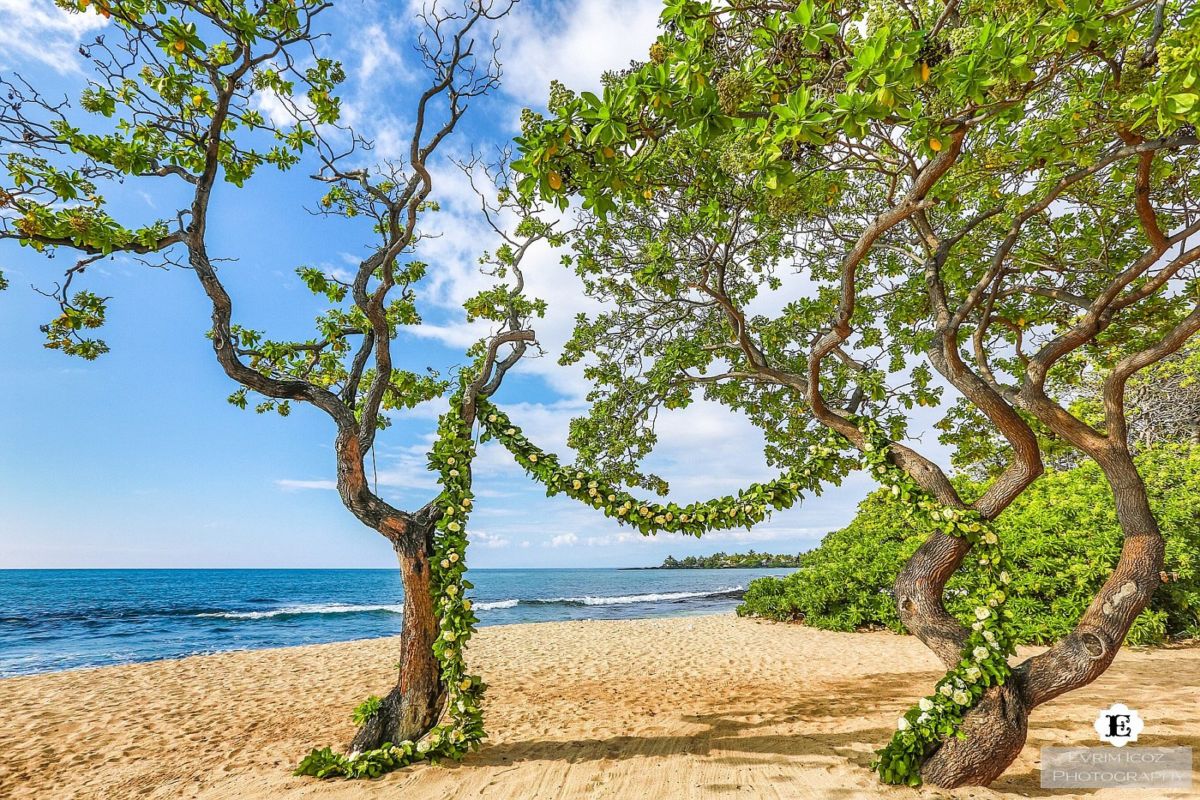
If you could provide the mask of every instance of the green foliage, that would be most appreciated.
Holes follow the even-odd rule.
[[[89,291],[79,291],[69,301],[61,304],[62,314],[41,328],[46,337],[45,348],[60,350],[67,354],[93,360],[108,351],[108,347],[102,340],[81,336],[80,331],[98,329],[104,324],[106,311],[106,298],[100,297]]]
[[[604,214],[617,207],[613,195],[640,197],[655,190],[645,166],[654,156],[642,145],[679,131],[701,147],[724,141],[747,146],[746,170],[763,190],[780,196],[809,177],[792,157],[797,148],[821,147],[839,139],[868,140],[881,124],[896,130],[905,144],[928,156],[948,147],[952,130],[973,112],[1020,125],[1022,115],[1013,113],[1048,77],[1075,71],[1082,78],[1098,55],[1148,38],[1152,14],[1138,14],[1117,0],[1015,3],[991,1],[963,3],[949,30],[930,33],[939,7],[923,8],[924,27],[913,12],[894,3],[831,4],[805,0],[786,7],[671,0],[660,15],[664,32],[650,50],[650,60],[607,84],[601,94],[559,92],[549,119],[529,114],[524,128],[521,190],[556,198],[565,208],[567,190],[579,190],[587,207]],[[1196,44],[1200,13],[1193,8],[1162,40],[1155,69],[1117,86],[1097,72],[1073,91],[1067,115],[1034,123],[1059,141],[1041,135],[1020,143],[1067,153],[1078,132],[1093,120],[1079,112],[1101,102],[1109,119],[1131,130],[1168,133],[1199,120],[1200,57]]]
[[[1050,644],[1069,632],[1117,563],[1122,540],[1109,487],[1095,465],[1090,461],[1074,469],[1046,474],[993,523],[1012,565],[1009,607],[1013,611],[1012,634],[1018,644]],[[851,525],[828,535],[817,549],[803,555],[797,572],[783,578],[767,577],[752,581],[738,613],[788,621],[798,620],[822,629],[846,631],[877,627],[903,632],[890,589],[904,562],[928,535],[929,527],[901,523],[903,505],[884,490],[867,497]],[[1163,584],[1131,629],[1126,642],[1136,645],[1161,645],[1170,641],[1200,637],[1200,446],[1177,445],[1152,448],[1136,458],[1167,545]],[[968,597],[978,589],[983,575],[977,564],[969,563],[947,583],[947,608],[962,620],[969,620],[971,608]]]
[[[185,219],[196,207],[181,207],[175,219],[138,222],[118,219],[109,212],[109,202],[120,197],[122,184],[133,178],[191,188],[208,185],[216,176],[239,187],[265,165],[286,171],[316,144],[318,126],[336,124],[340,102],[331,94],[346,75],[338,62],[309,55],[313,18],[329,6],[317,0],[234,0],[218,3],[162,2],[158,0],[54,0],[65,12],[100,15],[111,21],[102,36],[79,47],[82,56],[92,61],[93,74],[78,100],[79,114],[70,113],[69,103],[51,100],[19,78],[1,77],[0,126],[7,143],[0,186],[0,238],[10,238],[38,251],[67,247],[98,258],[118,252],[146,254],[165,250],[187,239]],[[91,294],[92,304],[69,300],[64,283],[59,300],[64,314],[44,327],[48,347],[92,360],[108,350],[101,340],[79,338],[75,332],[103,320],[105,299]],[[296,113],[296,123],[275,124],[261,113],[258,101],[265,92]],[[302,50],[306,67],[295,66]]]
[[[379,710],[383,700],[377,696],[371,695],[352,711],[352,720],[356,726],[360,726],[364,724],[375,715]]]
[[[803,555],[757,553],[752,549],[747,553],[730,555],[721,551],[709,556],[688,556],[682,559],[676,559],[669,555],[663,562],[660,568],[669,569],[708,569],[731,568],[783,568],[799,566]]]

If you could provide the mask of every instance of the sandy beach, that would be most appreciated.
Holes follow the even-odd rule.
[[[940,676],[937,662],[917,640],[887,633],[843,634],[723,616],[515,625],[482,629],[472,644],[471,660],[490,682],[489,744],[460,765],[413,767],[371,782],[320,781],[291,777],[290,770],[312,745],[341,744],[353,733],[348,711],[361,699],[390,685],[395,639],[236,653],[0,680],[0,798],[373,798],[633,798],[1086,797],[1090,798],[1190,796],[1184,792],[1091,790],[1075,793],[1039,789],[1038,748],[1044,745],[1097,745],[1091,724],[1100,708],[1123,701],[1147,719],[1140,744],[1200,746],[1200,647],[1124,652],[1100,681],[1037,710],[1022,758],[992,788],[948,791],[881,787],[867,769],[873,750],[887,739],[897,715]]]

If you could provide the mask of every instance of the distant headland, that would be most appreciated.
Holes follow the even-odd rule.
[[[752,550],[743,554],[728,554],[720,552],[707,556],[689,556],[679,560],[669,555],[659,566],[643,567],[632,567],[624,569],[716,569],[739,568],[793,568],[799,566],[801,554],[779,554],[759,553]]]

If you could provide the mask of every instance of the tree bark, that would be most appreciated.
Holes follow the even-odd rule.
[[[1148,501],[1145,487],[1126,448],[1117,446],[1096,457],[1112,489],[1124,542],[1121,559],[1072,632],[1047,651],[1020,664],[1004,687],[992,687],[964,719],[965,739],[949,739],[938,748],[922,767],[922,780],[945,789],[968,785],[986,785],[1001,775],[1018,756],[1025,742],[1029,713],[1040,704],[1091,683],[1107,670],[1138,615],[1146,608],[1159,583],[1165,545]],[[897,601],[906,626],[949,664],[950,649],[955,635],[940,598],[946,580],[961,561],[965,542],[956,547],[939,534],[918,551],[897,580]]]
[[[399,560],[404,591],[403,622],[397,684],[383,700],[378,711],[359,729],[349,747],[350,751],[364,751],[377,748],[387,742],[397,743],[406,740],[418,740],[436,724],[441,715],[446,694],[432,646],[438,634],[437,620],[431,590],[430,558],[433,551],[432,543],[433,523],[429,519],[418,517],[389,521],[381,532],[392,541]]]

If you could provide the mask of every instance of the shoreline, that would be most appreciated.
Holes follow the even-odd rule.
[[[736,617],[732,614],[514,624],[484,627],[470,643],[469,663],[488,683],[488,743],[459,765],[418,765],[370,782],[322,782],[289,774],[311,747],[344,744],[354,731],[348,713],[362,698],[390,686],[397,637],[232,652],[0,679],[0,749],[0,797],[24,798],[354,798],[379,796],[520,798],[903,797],[1006,798],[1047,794],[1038,787],[1037,749],[1043,745],[1098,746],[1091,724],[1099,708],[1123,701],[1147,720],[1140,744],[1200,746],[1200,646],[1122,652],[1098,682],[1040,708],[1032,716],[1029,743],[1009,772],[988,789],[913,790],[880,786],[867,766],[903,710],[942,674],[937,661],[915,638],[883,632],[846,634]],[[1052,793],[1059,798],[1149,797],[1145,791],[1107,789]],[[1163,790],[1154,797],[1190,796]]]

